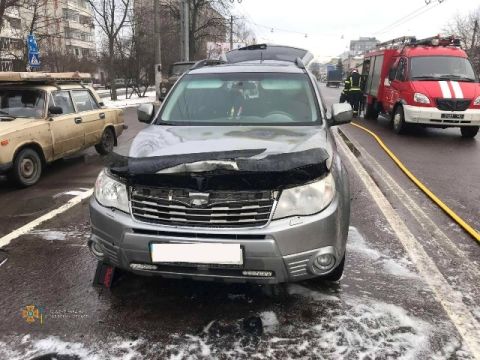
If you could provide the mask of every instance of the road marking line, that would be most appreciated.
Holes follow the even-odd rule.
[[[443,276],[432,259],[428,255],[422,246],[413,235],[360,162],[347,147],[339,135],[335,133],[335,137],[338,139],[337,143],[344,153],[369,193],[394,231],[397,237],[407,252],[410,258],[417,268],[419,273],[432,290],[437,300],[444,309],[475,358],[480,360],[480,324],[474,319],[473,315],[464,304],[462,300],[462,294],[452,288]]]
[[[413,183],[421,190],[435,203],[457,223],[461,227],[469,234],[478,242],[480,243],[480,234],[471,226],[459,216],[452,210],[430,190],[417,178],[410,171],[382,141],[379,136],[367,128],[364,127],[353,122],[352,125],[366,132],[372,136],[377,142],[380,146]]]
[[[71,199],[66,203],[58,208],[53,210],[46,214],[30,222],[23,226],[0,238],[0,248],[1,248],[7,245],[13,240],[29,232],[44,222],[51,219],[64,212],[70,209],[84,200],[90,197],[93,193],[93,189],[91,189]]]
[[[379,163],[360,145],[354,140],[350,138],[348,139],[353,145],[372,166],[374,170],[385,183],[386,189],[399,199],[400,202],[404,204],[408,211],[414,216],[416,220],[427,234],[429,234],[432,238],[437,239],[440,246],[438,250],[451,257],[454,255],[457,259],[456,266],[465,268],[462,273],[473,274],[476,279],[480,279],[480,268],[469,261],[465,261],[468,257],[463,250],[459,249],[456,245],[425,212],[407,193]]]

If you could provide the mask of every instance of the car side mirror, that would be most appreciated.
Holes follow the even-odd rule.
[[[353,110],[350,104],[344,103],[337,103],[332,105],[332,109],[331,111],[332,115],[330,123],[330,126],[335,126],[350,123],[353,119]]]
[[[150,123],[153,117],[154,111],[154,105],[150,103],[145,103],[147,104],[141,104],[137,109],[137,115],[139,122],[148,123]]]
[[[99,106],[101,107],[105,106],[105,103],[103,102],[99,102]]]
[[[61,107],[57,106],[49,106],[48,111],[50,115],[59,115],[63,114],[63,109]]]

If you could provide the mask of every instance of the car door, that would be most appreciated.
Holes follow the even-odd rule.
[[[396,76],[400,61],[400,59],[396,59],[398,60],[395,60],[392,66],[389,71],[388,78],[385,79],[384,88],[384,95],[386,106],[387,111],[392,111],[394,104],[394,94],[395,90],[392,86]]]
[[[398,64],[398,70],[397,68],[395,79],[391,83],[391,97],[392,95],[391,102],[392,105],[391,110],[392,110],[396,103],[404,97],[405,86],[405,82],[407,79],[407,62],[406,58],[401,58]]]
[[[54,106],[62,108],[62,114],[56,115],[50,115],[49,122],[52,140],[54,159],[57,159],[82,149],[84,147],[85,141],[84,129],[82,128],[81,121],[77,115],[69,90],[59,90],[51,93],[49,100],[49,106]]]
[[[106,115],[104,110],[102,110],[93,96],[88,89],[71,90],[72,97],[74,102],[84,130],[85,136],[85,148],[100,143],[102,133],[105,126]]]

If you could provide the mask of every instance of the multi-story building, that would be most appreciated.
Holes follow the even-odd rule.
[[[350,43],[350,52],[352,56],[363,54],[368,51],[375,48],[376,46],[379,42],[375,37],[361,37],[357,40],[351,40]]]
[[[4,20],[0,35],[0,71],[13,70],[17,71],[25,70],[26,62],[26,37],[32,31],[37,37],[40,49],[41,58],[48,59],[59,56],[72,55],[79,59],[92,57],[96,55],[95,30],[94,26],[93,11],[87,0],[69,0],[57,1],[41,0],[29,7],[15,7],[9,8]],[[53,67],[50,63],[46,67]]]

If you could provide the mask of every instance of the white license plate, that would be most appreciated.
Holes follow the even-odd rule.
[[[198,243],[196,244],[151,244],[151,254],[153,263],[183,263],[204,264],[243,265],[243,256],[240,244],[222,244]]]

